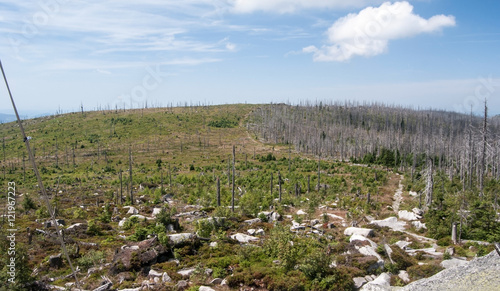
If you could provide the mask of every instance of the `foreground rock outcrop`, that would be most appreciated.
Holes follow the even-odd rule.
[[[421,290],[434,291],[450,290],[457,291],[461,290],[474,291],[489,291],[500,290],[500,257],[498,253],[494,251],[487,255],[474,259],[467,264],[446,269],[435,275],[429,278],[418,280],[398,290],[411,291],[417,291]]]

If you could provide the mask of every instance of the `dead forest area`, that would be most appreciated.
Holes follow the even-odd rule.
[[[500,118],[489,116],[486,104],[482,115],[349,102],[338,103],[195,106],[78,112],[37,118],[23,121],[49,200],[44,199],[16,122],[0,124],[2,142],[0,182],[5,191],[0,192],[2,223],[0,230],[0,282],[9,282],[9,262],[15,257],[15,283],[0,284],[0,290],[371,290],[402,290],[442,271],[494,252],[494,242],[500,242],[500,214],[498,196],[500,189]],[[7,190],[15,184],[15,226],[10,225]],[[12,227],[17,228],[14,254],[8,252]]]

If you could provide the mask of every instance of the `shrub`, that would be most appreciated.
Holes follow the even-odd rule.
[[[299,270],[303,272],[308,278],[312,280],[317,278],[318,279],[325,277],[329,268],[330,261],[329,257],[322,252],[318,250],[308,255],[304,259],[302,263],[299,267]]]
[[[29,194],[26,194],[22,203],[22,206],[25,212],[27,212],[32,209],[36,210],[37,208],[37,207],[34,201]]]
[[[443,260],[449,260],[451,259],[451,255],[450,253],[446,251],[447,252],[444,252],[443,256]]]
[[[444,247],[448,246],[452,244],[451,238],[449,237],[444,237],[438,240],[437,241],[437,245],[443,247]]]
[[[285,268],[286,271],[292,270],[295,266],[297,262],[300,255],[302,249],[296,244],[292,244],[291,242],[293,239],[293,234],[287,229],[281,225],[279,225],[272,229],[270,236],[266,241],[264,245],[264,253],[270,257],[279,259],[281,261],[281,265]]]
[[[143,227],[137,227],[134,234],[129,237],[130,240],[135,241],[140,241],[145,240],[150,232],[147,228]]]
[[[416,259],[410,256],[404,251],[398,247],[392,247],[392,251],[391,257],[393,260],[398,270],[405,270],[409,267],[413,266],[417,263]]]
[[[81,257],[77,260],[78,265],[86,269],[96,266],[102,263],[102,260],[104,260],[105,256],[103,252],[101,251],[90,250],[90,251],[86,253]]]
[[[213,120],[208,123],[208,126],[212,127],[221,128],[233,128],[237,126],[238,124],[238,122],[233,120],[231,120],[225,117],[223,117],[217,120]]]
[[[95,235],[97,236],[101,234],[101,228],[96,224],[94,220],[90,220],[88,223],[87,234],[91,235]]]
[[[214,229],[214,224],[210,221],[207,219],[199,219],[196,223],[196,233],[201,237],[205,238],[209,238],[211,234]]]
[[[168,235],[162,232],[158,234],[158,239],[161,245],[165,246],[166,247],[170,246],[169,245],[169,239]]]
[[[429,265],[418,265],[412,266],[407,269],[407,271],[410,276],[412,280],[417,280],[430,277],[443,270],[443,268],[437,265],[427,264]]]
[[[73,213],[73,218],[76,219],[86,219],[87,217],[87,212],[81,208],[77,208]]]

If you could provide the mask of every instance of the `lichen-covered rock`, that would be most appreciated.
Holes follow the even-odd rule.
[[[388,218],[381,220],[375,220],[370,223],[377,225],[381,227],[388,227],[395,231],[404,231],[405,229],[406,222],[402,221],[397,221],[399,220],[395,217],[388,217]]]
[[[115,254],[112,265],[110,269],[110,274],[116,274],[122,272],[131,271],[133,270],[138,271],[150,266],[155,263],[163,262],[167,260],[170,252],[170,250],[160,244],[157,238],[153,236],[153,238],[142,241],[128,246],[121,249]]]
[[[235,234],[230,236],[230,237],[235,240],[236,240],[241,243],[248,243],[254,241],[258,241],[259,239],[259,238],[243,234],[239,233]]]
[[[466,264],[453,267],[444,270],[429,278],[418,280],[402,288],[401,290],[407,291],[428,290],[426,291],[457,290],[477,291],[490,290],[499,290],[500,282],[500,256],[494,251],[487,255],[475,259]]]
[[[355,235],[359,235],[365,237],[370,237],[374,234],[372,229],[363,228],[353,227],[349,227],[345,229],[344,234],[344,235],[348,236]]]

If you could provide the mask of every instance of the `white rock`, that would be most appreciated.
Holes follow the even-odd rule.
[[[410,281],[409,274],[406,272],[408,271],[400,270],[398,276],[400,279],[406,283],[408,283]]]
[[[155,277],[161,277],[162,275],[163,274],[159,272],[152,269],[151,268],[148,274],[148,276]]]
[[[218,245],[218,243],[216,242],[212,242],[208,245],[212,248],[216,248]]]
[[[399,219],[405,220],[408,221],[414,221],[422,218],[418,215],[412,212],[410,212],[406,210],[402,210],[398,212],[398,215]]]
[[[352,242],[356,240],[363,241],[368,241],[372,247],[376,248],[377,246],[377,244],[371,240],[363,236],[356,234],[355,234],[350,237],[349,241]]]
[[[276,222],[274,221],[279,221],[281,219],[281,215],[279,213],[275,212],[273,212],[269,218],[269,223]]]
[[[403,250],[404,250],[408,247],[407,246],[411,244],[410,242],[406,241],[399,241],[394,244],[396,245]]]
[[[194,237],[194,234],[190,233],[179,233],[181,234],[176,234],[168,235],[170,242],[171,240],[174,244],[178,244],[188,240]]]
[[[364,255],[367,256],[372,256],[376,257],[379,263],[383,264],[383,260],[380,255],[376,252],[376,248],[371,246],[364,246],[359,248],[359,252]]]
[[[423,249],[418,249],[412,250],[414,249],[408,250],[407,248],[406,252],[410,254],[417,253],[415,252],[421,251],[436,257],[439,257],[443,255],[444,254],[435,250],[437,249],[431,248],[427,248]]]
[[[354,227],[349,227],[345,229],[344,234],[344,235],[349,236],[354,235],[354,234],[366,237],[373,236],[373,230],[371,229],[362,228]]]
[[[258,218],[253,219],[245,220],[244,222],[248,224],[252,224],[261,222],[262,221]]]
[[[396,231],[403,231],[405,230],[404,226],[406,225],[406,222],[402,221],[397,221],[399,220],[395,217],[389,217],[383,220],[375,220],[370,223],[377,225],[381,227],[388,227]]]
[[[86,224],[82,223],[78,223],[74,224],[70,226],[69,226],[64,230],[68,231],[72,231],[80,228],[86,228],[87,226]]]
[[[423,229],[427,229],[425,223],[423,223],[417,220],[418,221],[413,221],[411,222],[412,226],[413,226],[418,230]]]
[[[248,229],[247,232],[249,235],[254,235],[256,231],[255,229]]]
[[[194,268],[191,268],[187,269],[183,269],[177,272],[179,274],[183,276],[189,276],[195,272],[193,271],[197,270]]]
[[[414,191],[409,191],[409,195],[415,197],[419,196],[418,195],[418,193]]]
[[[172,282],[172,280],[170,276],[165,272],[162,275],[162,282],[164,283],[168,283]]]
[[[298,210],[296,214],[299,215],[306,215],[307,213],[302,210]]]
[[[414,213],[419,216],[422,216],[424,214],[423,210],[416,207],[412,209],[413,213]]]
[[[386,290],[390,290],[390,280],[391,276],[387,273],[383,273],[380,275],[374,280],[364,285],[360,290],[363,291]]]
[[[443,260],[440,265],[444,268],[446,269],[457,266],[464,266],[468,264],[468,261],[454,258],[447,260]]]
[[[334,219],[343,220],[344,220],[344,218],[340,216],[333,214],[328,213],[327,215]]]
[[[235,240],[236,240],[241,243],[248,243],[253,241],[257,241],[260,239],[258,238],[244,234],[238,233],[236,234],[230,236],[230,237]]]
[[[218,285],[222,283],[222,279],[220,278],[216,278],[214,279],[209,283],[212,285]]]
[[[354,286],[356,290],[360,288],[365,284],[367,283],[367,280],[363,277],[355,277],[354,279],[353,277],[354,285]]]
[[[265,235],[265,233],[263,229],[258,229],[255,233],[255,235],[257,235],[261,236]]]
[[[161,212],[162,208],[153,208],[152,217],[155,217]]]
[[[123,208],[129,208],[128,212],[126,213],[129,214],[133,214],[131,215],[138,214],[139,212],[135,207],[131,206],[126,206]]]
[[[201,291],[215,291],[215,290],[209,287],[204,286],[200,286],[198,290]]]

